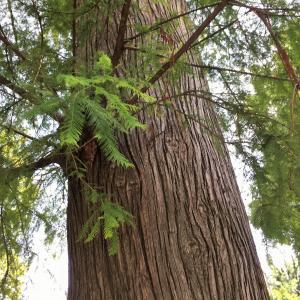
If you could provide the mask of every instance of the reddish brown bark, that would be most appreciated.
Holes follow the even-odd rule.
[[[122,205],[134,215],[135,228],[124,227],[121,231],[119,253],[114,257],[108,257],[107,245],[101,236],[97,236],[91,243],[76,242],[80,231],[89,216],[88,201],[83,196],[81,183],[75,179],[69,178],[68,229],[69,265],[69,282],[68,299],[73,300],[115,299],[130,300],[175,299],[182,300],[201,299],[205,300],[216,299],[268,299],[267,289],[257,256],[248,221],[236,182],[227,151],[221,140],[216,140],[216,136],[222,136],[210,101],[187,95],[174,99],[170,108],[164,108],[152,114],[142,111],[139,118],[148,125],[147,131],[135,130],[128,135],[119,136],[120,149],[134,164],[136,168],[122,169],[107,161],[99,149],[88,171],[87,180]],[[118,16],[110,23],[99,13],[98,29],[92,28],[85,43],[79,45],[80,58],[90,64],[94,53],[100,49],[113,53],[117,32]],[[182,0],[168,1],[168,5],[155,5],[150,1],[139,1],[142,10],[135,15],[132,10],[129,20],[127,34],[132,37],[135,33],[133,27],[135,23],[154,24],[157,18],[169,18],[172,13],[183,13],[186,8]],[[200,70],[194,67],[193,74],[182,74],[175,87],[167,79],[161,80],[149,92],[157,98],[179,94],[184,94],[188,90],[208,90],[207,83]],[[144,63],[136,60],[136,52],[124,52],[121,61],[124,69],[140,71]],[[179,44],[187,38],[191,27],[181,20],[172,37]],[[188,62],[196,64],[201,62],[193,53],[188,53]],[[210,132],[194,120],[198,118],[209,127]],[[178,111],[194,116],[185,120]]]

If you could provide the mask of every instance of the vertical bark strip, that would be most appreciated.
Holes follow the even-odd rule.
[[[93,163],[88,170],[87,179],[134,215],[135,228],[124,227],[121,231],[119,253],[114,257],[109,257],[106,243],[100,235],[90,243],[76,242],[80,231],[89,216],[88,202],[81,192],[82,186],[78,180],[69,178],[68,226],[69,280],[68,300],[75,300],[132,300],[173,299],[184,300],[201,299],[205,300],[236,299],[268,299],[267,289],[257,256],[248,221],[236,182],[228,153],[222,142],[192,119],[184,119],[177,111],[198,117],[217,135],[221,135],[215,113],[210,102],[184,92],[191,90],[209,90],[203,73],[197,68],[192,68],[193,74],[182,73],[175,87],[165,75],[148,92],[158,99],[176,94],[184,95],[173,100],[171,107],[150,114],[145,111],[141,112],[140,119],[149,125],[147,131],[135,130],[128,135],[119,136],[120,149],[136,166],[132,169],[122,169],[107,161],[99,149]],[[99,17],[96,28],[91,28],[84,41],[78,44],[78,59],[85,62],[85,58],[93,59],[95,51],[101,50],[113,54],[121,15],[117,11],[113,20],[103,17],[103,14],[96,12]],[[126,37],[136,35],[134,24],[155,24],[157,20],[169,18],[173,15],[182,13],[188,9],[183,0],[171,0],[162,5],[146,0],[134,1],[128,20]],[[119,75],[124,70],[140,72],[147,67],[139,59],[137,52],[125,50],[120,61]],[[172,37],[179,47],[185,41],[193,29],[188,22],[182,19],[174,25]],[[190,50],[186,55],[189,64],[200,64],[200,59]],[[135,43],[147,43],[147,37],[140,37]],[[159,35],[154,33],[148,38],[159,39]]]

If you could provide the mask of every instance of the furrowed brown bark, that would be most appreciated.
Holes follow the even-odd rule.
[[[123,227],[120,233],[120,248],[116,256],[109,257],[106,243],[102,236],[97,236],[91,243],[76,242],[83,225],[89,217],[89,201],[83,197],[81,181],[69,177],[68,229],[69,279],[68,300],[96,300],[175,299],[182,300],[201,299],[205,300],[216,299],[269,299],[264,279],[257,256],[248,221],[227,151],[222,141],[215,138],[221,135],[216,116],[210,101],[183,93],[187,90],[207,90],[208,86],[203,74],[199,68],[193,68],[193,74],[181,74],[175,87],[165,75],[148,92],[157,98],[170,97],[174,94],[184,94],[173,101],[171,107],[164,107],[151,114],[145,111],[140,112],[140,119],[148,125],[148,130],[134,130],[128,135],[119,135],[120,150],[134,163],[135,168],[125,169],[116,166],[105,158],[100,149],[96,153],[93,163],[89,166],[87,177],[88,182],[96,186],[134,215],[135,228]],[[77,61],[81,61],[90,66],[98,49],[113,55],[121,13],[116,13],[112,21],[105,18],[100,10],[96,26],[91,28],[84,42],[79,43]],[[127,36],[135,36],[134,24],[153,24],[159,19],[170,18],[172,13],[182,13],[187,10],[183,0],[173,0],[163,5],[154,4],[150,1],[138,1],[139,8],[132,6],[127,24]],[[123,69],[142,73],[143,61],[139,61],[136,52],[125,50],[121,58],[119,76]],[[175,26],[172,36],[179,48],[192,31],[191,25],[181,19]],[[187,52],[187,61],[192,64],[201,63],[194,52]],[[196,122],[197,118],[208,126],[214,135]],[[135,43],[147,43],[146,37],[138,39]],[[178,111],[195,117],[185,119]],[[159,33],[153,33],[152,38],[159,38]]]

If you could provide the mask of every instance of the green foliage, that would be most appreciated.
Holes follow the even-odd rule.
[[[132,215],[125,210],[119,205],[108,201],[104,201],[101,206],[101,210],[103,214],[103,226],[104,238],[110,242],[109,254],[112,255],[116,254],[118,249],[118,245],[119,241],[117,231],[122,224],[126,224],[133,225],[132,220]]]
[[[95,239],[95,238],[102,228],[103,237],[107,241],[109,245],[108,249],[109,255],[115,255],[118,249],[119,243],[118,231],[122,225],[129,225],[133,226],[133,219],[132,215],[128,212],[121,206],[108,200],[107,196],[105,194],[101,194],[92,188],[88,187],[86,191],[86,194],[88,198],[94,205],[93,211],[88,219],[85,223],[80,233],[78,238],[78,242],[82,240],[85,242],[89,242]]]
[[[22,295],[22,289],[23,285],[22,278],[27,270],[26,266],[21,262],[19,256],[14,254],[15,253],[10,253],[9,258],[5,255],[2,255],[2,252],[0,252],[0,278],[2,279],[0,292],[4,298],[0,298],[4,300],[6,299],[10,300],[11,299],[16,300],[21,299]],[[7,269],[9,271],[6,273]]]
[[[285,264],[285,268],[278,268],[271,263],[272,276],[269,284],[270,288],[270,292],[272,299],[277,300],[300,300],[300,288],[299,284],[300,280],[299,266],[295,260],[293,263]]]
[[[101,204],[101,210],[103,214],[104,225],[103,226],[104,238],[110,241],[110,245],[109,254],[112,255],[116,254],[118,249],[118,245],[119,241],[117,231],[121,224],[128,224],[132,225],[132,216],[118,204],[106,201]]]
[[[84,124],[85,116],[84,117],[84,112],[82,109],[80,101],[80,100],[82,100],[77,98],[83,97],[82,93],[78,92],[76,96],[72,97],[69,101],[69,105],[63,125],[62,124],[61,141],[62,145],[73,146],[77,146],[78,143],[80,139]]]
[[[37,186],[29,179],[22,177],[17,179],[15,174],[0,169],[0,194],[1,194],[0,209],[0,293],[10,299],[20,299],[22,288],[22,277],[26,269],[26,264],[21,261],[20,256],[30,250],[30,227],[33,216],[32,212],[38,193]],[[11,148],[7,144],[2,146],[1,164],[6,165],[18,160]],[[7,137],[3,132],[0,136],[0,140],[3,144],[3,139]],[[17,144],[15,139],[14,143]]]
[[[100,53],[99,58],[96,64],[95,74],[91,78],[69,75],[60,76],[60,80],[64,80],[65,86],[72,89],[69,96],[69,104],[65,112],[66,117],[62,126],[61,137],[61,144],[71,147],[80,147],[79,142],[83,132],[84,126],[92,127],[94,135],[101,146],[108,159],[124,167],[132,167],[132,165],[118,149],[115,134],[118,132],[128,133],[130,129],[137,128],[145,129],[145,125],[140,123],[133,113],[138,110],[138,106],[126,103],[121,99],[122,95],[130,94],[137,95],[146,101],[152,101],[151,97],[141,92],[131,83],[130,79],[119,78],[111,75],[112,69],[111,59],[105,53]]]
[[[233,7],[227,9],[214,25],[207,32],[207,37],[220,29],[218,34],[211,37],[203,48],[198,44],[204,55],[205,64],[222,68],[209,68],[209,74],[210,82],[217,82],[213,87],[210,101],[216,104],[227,142],[235,146],[235,151],[249,167],[251,171],[248,176],[252,183],[251,221],[256,228],[261,228],[266,238],[276,242],[292,245],[297,252],[300,250],[300,187],[300,183],[298,179],[300,175],[300,153],[299,134],[300,130],[299,93],[294,91],[293,83],[289,80],[274,43],[264,25],[254,14]],[[300,25],[299,18],[292,18],[299,9],[298,4],[293,7],[284,1],[268,2],[270,22],[277,38],[286,50],[294,68],[300,74],[298,37]],[[278,14],[272,14],[272,8],[292,8],[292,12],[284,12],[285,16]],[[225,26],[237,18],[240,20],[229,27]],[[241,74],[245,71],[254,75]],[[242,24],[241,19],[248,19]]]
[[[270,239],[283,243],[292,245],[296,251],[300,251],[300,204],[299,200],[300,192],[300,186],[298,178],[300,178],[300,145],[299,141],[300,123],[300,117],[298,103],[299,95],[295,94],[290,82],[278,82],[278,83],[262,80],[252,80],[256,91],[256,95],[248,98],[248,102],[251,106],[256,107],[256,111],[262,114],[268,115],[272,118],[273,122],[268,121],[263,124],[254,126],[254,132],[259,139],[253,148],[259,150],[263,154],[260,165],[254,168],[255,172],[253,194],[255,199],[251,206],[252,220],[255,226],[263,229],[265,236]],[[290,31],[290,23],[294,28],[295,22],[283,24],[285,46],[289,51],[291,58],[297,56],[298,50],[297,42],[294,35],[294,30]],[[276,73],[285,74],[281,62],[275,59],[275,64],[271,66]],[[294,66],[299,69],[298,60],[294,60]]]

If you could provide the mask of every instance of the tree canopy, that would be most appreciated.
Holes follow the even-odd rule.
[[[299,272],[299,266],[298,262],[294,260],[294,261],[285,264],[284,268],[279,268],[274,265],[272,261],[270,261],[272,272],[272,276],[270,284],[270,288],[272,297],[277,300],[296,300],[300,299]]]
[[[94,25],[95,15],[104,10],[108,13],[121,8],[125,26],[133,1],[90,0],[78,7],[70,0],[37,0],[33,1],[5,0],[0,3],[0,157],[1,164],[0,173],[0,232],[2,242],[0,246],[1,284],[2,293],[14,299],[20,296],[20,279],[34,255],[29,247],[33,232],[43,223],[47,234],[47,242],[64,235],[66,176],[74,176],[84,181],[84,174],[90,163],[95,149],[99,146],[108,159],[125,168],[133,167],[131,160],[118,150],[117,135],[134,130],[143,130],[148,126],[139,121],[138,112],[158,113],[163,106],[172,107],[172,98],[165,94],[160,100],[149,96],[146,92],[166,73],[170,74],[174,85],[183,72],[191,72],[191,66],[186,59],[185,52],[191,48],[195,56],[201,56],[203,64],[195,66],[207,74],[211,87],[210,92],[199,90],[186,90],[201,101],[210,101],[215,105],[225,135],[225,143],[235,146],[236,152],[251,169],[252,189],[251,220],[255,227],[262,229],[266,238],[278,242],[292,245],[298,255],[300,248],[300,156],[299,130],[300,126],[299,102],[300,34],[300,4],[295,1],[208,1],[188,0],[188,12],[144,26],[135,23],[136,36],[126,36],[126,27],[121,27],[112,57],[103,52],[95,53],[92,65],[87,66],[74,55],[78,42],[83,39],[87,28]],[[111,255],[117,251],[119,225],[134,223],[129,212],[109,201],[108,197],[86,182],[86,192],[98,209],[83,229],[80,238],[87,242],[100,232],[99,224],[103,224],[105,237],[111,242]],[[146,63],[140,67],[139,77],[128,69],[126,73],[117,65],[122,51],[132,51]],[[185,44],[175,47],[172,25],[182,19],[191,26],[190,36]],[[197,121],[208,133],[214,136],[216,145],[224,142],[223,138],[210,130],[209,121],[177,111],[179,119]],[[142,36],[146,42],[141,45],[135,43],[136,38]],[[155,0],[158,4],[167,5],[166,0]],[[88,149],[84,146],[91,140],[93,145]],[[74,153],[82,152],[81,161]]]

